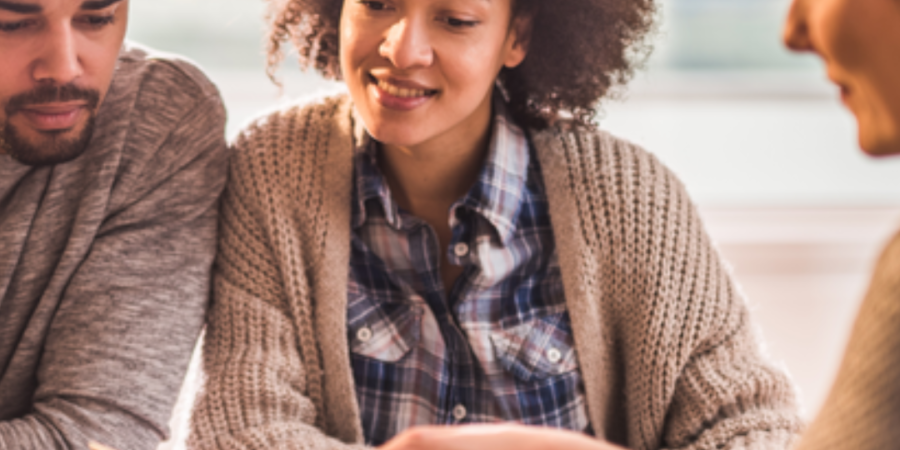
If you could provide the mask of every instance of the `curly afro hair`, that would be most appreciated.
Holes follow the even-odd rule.
[[[655,25],[656,5],[654,0],[513,0],[513,17],[527,16],[533,19],[528,54],[520,65],[512,69],[503,68],[497,80],[509,103],[509,111],[520,125],[536,129],[545,128],[561,117],[568,117],[587,124],[594,115],[598,102],[616,86],[624,85],[632,76],[635,68],[649,53],[648,35]],[[282,44],[291,41],[298,52],[301,68],[313,67],[327,78],[340,79],[338,31],[342,2],[335,0],[268,0],[269,4],[268,73],[272,78],[283,57]]]

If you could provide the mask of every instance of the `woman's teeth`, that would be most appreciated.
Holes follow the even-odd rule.
[[[390,95],[397,97],[404,98],[421,97],[427,95],[428,91],[420,89],[410,89],[397,87],[383,80],[378,80],[377,84],[379,88]]]

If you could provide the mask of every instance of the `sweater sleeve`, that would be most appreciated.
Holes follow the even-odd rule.
[[[664,434],[665,447],[673,449],[786,449],[795,438],[800,426],[791,383],[782,371],[768,363],[759,353],[749,314],[745,308],[741,307],[728,312],[727,325],[716,334],[715,341],[703,344],[695,349],[688,362],[682,369],[675,386]]]
[[[853,328],[847,349],[834,385],[824,405],[795,450],[880,450],[900,447],[900,234],[898,234],[883,253],[876,268],[867,294]]]
[[[308,343],[300,343],[301,334],[311,332],[310,324],[303,319],[309,316],[291,302],[285,288],[285,280],[304,280],[304,261],[293,261],[284,265],[284,254],[277,252],[281,241],[272,237],[286,226],[279,218],[287,206],[273,199],[273,191],[279,191],[273,176],[266,176],[266,170],[279,170],[277,160],[268,165],[260,162],[262,158],[275,157],[258,154],[248,139],[240,138],[233,156],[230,176],[222,202],[218,256],[214,271],[214,296],[208,318],[203,361],[205,382],[193,412],[188,447],[192,449],[338,449],[363,448],[329,436],[323,430],[323,413],[315,406],[321,403],[321,391],[311,393],[316,387],[308,375],[321,369],[315,356],[304,355],[299,349]],[[304,286],[293,286],[308,295],[308,285]],[[350,416],[345,420],[359,420]]]
[[[622,152],[623,167],[633,167],[643,176],[622,178],[634,180],[635,217],[636,221],[634,253],[643,254],[641,240],[648,242],[647,253],[656,255],[637,262],[653,270],[634,269],[642,275],[629,282],[650,287],[643,290],[641,324],[624,326],[636,334],[629,335],[631,342],[639,342],[640,370],[631,375],[645,383],[638,391],[637,401],[658,401],[659,411],[647,410],[643,417],[662,418],[658,448],[685,450],[739,449],[768,450],[787,449],[802,427],[793,384],[783,369],[776,366],[763,354],[757,330],[742,292],[712,242],[694,205],[680,181],[654,157],[634,148],[631,155]]]
[[[787,376],[762,355],[747,306],[703,226],[697,211],[677,177],[653,156],[636,146],[589,127],[562,128],[558,131],[550,130],[534,137],[546,175],[563,276],[568,277],[566,293],[573,317],[580,366],[585,372],[585,385],[592,425],[606,439],[639,450],[785,449],[801,427],[792,385]]]
[[[784,370],[776,366],[763,354],[755,326],[743,295],[708,235],[696,209],[679,180],[655,158],[637,148],[630,153],[621,153],[624,167],[633,167],[637,177],[623,176],[623,180],[635,180],[633,198],[622,197],[635,205],[634,253],[654,255],[646,258],[635,256],[637,264],[632,274],[641,274],[628,282],[644,287],[637,298],[642,307],[639,323],[622,325],[631,332],[627,339],[636,344],[639,369],[630,375],[638,381],[633,384],[636,404],[658,404],[660,409],[644,411],[634,430],[642,430],[656,418],[661,418],[659,443],[647,447],[685,450],[746,449],[771,450],[788,448],[801,428],[794,387]],[[642,441],[646,444],[654,442],[644,433]]]

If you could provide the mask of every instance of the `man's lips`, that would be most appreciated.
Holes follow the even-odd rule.
[[[79,102],[77,103],[45,104],[39,105],[31,105],[21,108],[19,111],[32,127],[42,131],[59,131],[72,128],[78,124],[82,112],[86,110],[86,104]]]

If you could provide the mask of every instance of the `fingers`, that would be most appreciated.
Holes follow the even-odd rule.
[[[89,450],[116,450],[112,448],[99,443],[94,441],[90,441],[89,440],[88,445]]]
[[[413,428],[399,435],[383,446],[380,450],[558,450],[612,450],[617,448],[610,444],[591,438],[580,433],[550,428],[527,426],[510,423],[504,424],[489,424],[454,426],[426,426]]]

